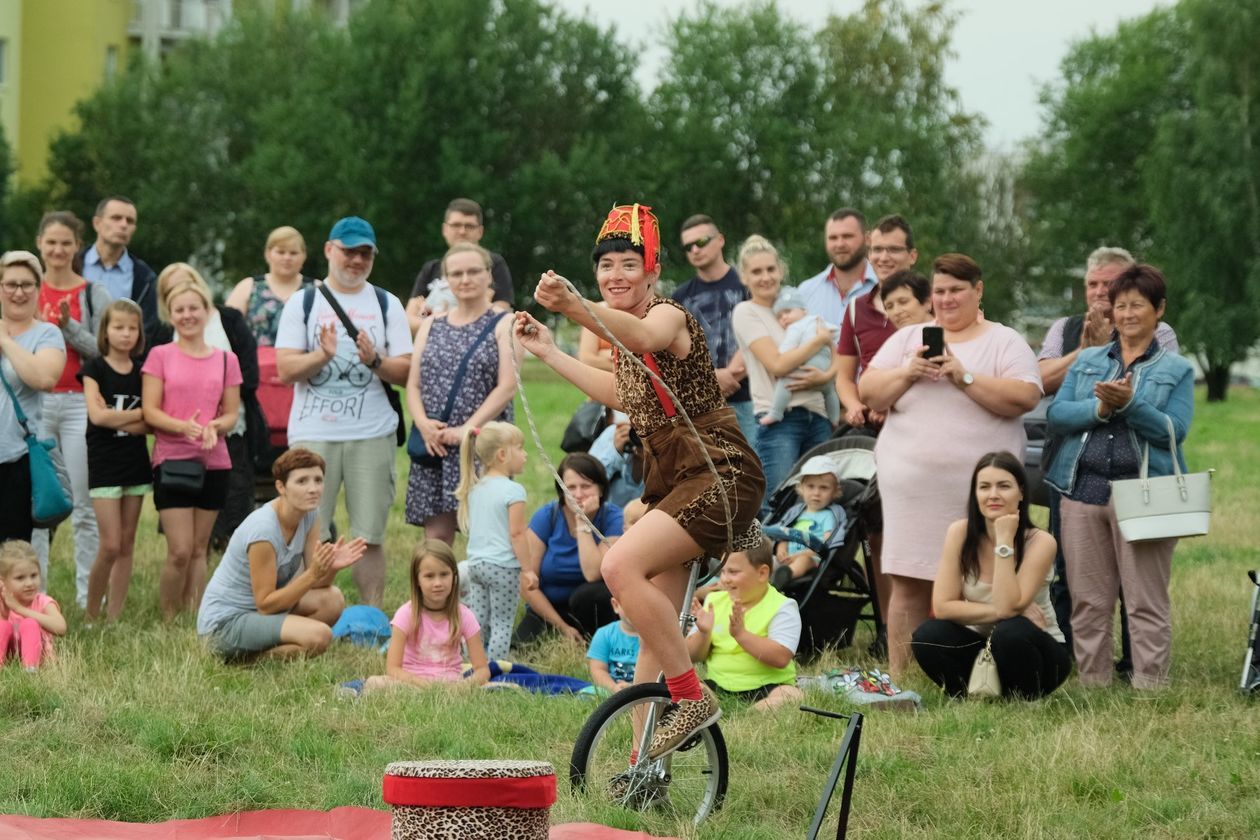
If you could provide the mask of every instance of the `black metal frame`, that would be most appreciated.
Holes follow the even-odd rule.
[[[821,716],[848,721],[837,757],[833,764],[806,838],[810,840],[817,840],[825,815],[838,783],[841,769],[846,771],[838,819],[836,835],[837,840],[843,840],[846,836],[859,749],[864,716],[857,712],[847,715],[807,706],[799,706],[800,710]]]

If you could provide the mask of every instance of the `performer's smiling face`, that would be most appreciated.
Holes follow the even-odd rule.
[[[601,255],[596,265],[596,278],[605,303],[616,310],[633,311],[650,299],[659,275],[659,266],[649,273],[645,271],[644,258],[636,252],[628,251],[612,252]]]

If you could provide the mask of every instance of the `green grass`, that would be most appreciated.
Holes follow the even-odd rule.
[[[57,661],[33,677],[11,667],[0,671],[0,736],[5,760],[0,775],[0,812],[145,821],[204,816],[243,808],[379,806],[381,770],[391,761],[442,757],[543,759],[564,773],[574,737],[593,706],[586,700],[438,689],[370,697],[352,705],[332,698],[331,685],[382,669],[381,656],[345,645],[312,662],[229,668],[201,653],[188,616],[169,629],[157,621],[155,586],[164,546],[146,509],[131,601],[120,625],[84,632],[78,610],[67,607],[72,633],[58,645]],[[906,681],[926,698],[921,714],[877,713],[867,716],[850,829],[859,837],[1234,838],[1260,835],[1260,719],[1253,702],[1236,695],[1250,596],[1245,570],[1260,563],[1252,548],[1260,535],[1260,393],[1236,388],[1225,405],[1200,404],[1187,449],[1192,469],[1216,468],[1213,535],[1184,543],[1175,555],[1172,587],[1174,612],[1173,688],[1160,694],[1138,694],[1123,686],[1087,691],[1072,681],[1044,702],[980,704],[948,702],[921,676]],[[787,709],[769,716],[734,709],[721,723],[731,752],[732,779],[726,807],[698,832],[704,838],[802,837],[839,742],[840,725]],[[592,798],[575,798],[562,782],[554,821],[592,821],[661,834],[696,836],[689,826],[615,809]],[[565,421],[578,400],[572,390],[531,367],[526,391],[554,458]],[[406,559],[419,531],[402,522],[400,507],[388,535],[388,605],[404,600]],[[582,653],[557,642],[521,657],[547,670],[582,675]],[[68,528],[55,541],[51,591],[65,605],[73,604]],[[533,506],[553,497],[547,474],[533,450],[524,482]],[[837,697],[810,694],[810,704],[845,711]],[[864,663],[858,647],[823,660]]]

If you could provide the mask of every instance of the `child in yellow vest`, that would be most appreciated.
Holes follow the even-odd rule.
[[[754,703],[753,708],[763,710],[802,698],[803,694],[795,685],[796,670],[793,659],[801,634],[801,621],[796,602],[769,585],[773,558],[771,542],[764,540],[758,549],[730,554],[720,576],[721,588],[706,597],[703,608],[695,601],[692,606],[697,625],[686,641],[692,662],[705,662],[706,682],[724,696]]]

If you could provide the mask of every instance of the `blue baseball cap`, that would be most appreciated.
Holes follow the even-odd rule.
[[[374,250],[378,250],[374,228],[365,220],[355,215],[338,220],[333,226],[329,235],[329,240],[339,241],[345,248],[354,248],[369,244]]]

